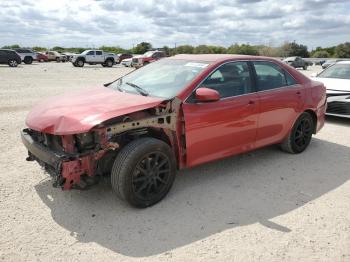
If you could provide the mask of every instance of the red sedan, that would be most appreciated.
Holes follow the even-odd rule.
[[[48,56],[46,54],[39,52],[37,54],[37,61],[40,62],[48,62]]]
[[[38,162],[54,178],[54,185],[66,189],[87,187],[96,183],[100,177],[110,175],[112,187],[118,196],[136,207],[146,207],[154,204],[163,199],[172,186],[177,169],[192,167],[206,162],[242,153],[273,144],[279,144],[283,150],[293,154],[303,152],[310,143],[312,136],[323,127],[326,107],[326,96],[324,84],[310,80],[293,68],[277,60],[266,57],[227,55],[178,55],[160,60],[100,87],[74,92],[47,100],[36,106],[28,115],[26,121],[27,128],[22,131],[22,140],[29,153],[27,160]]]

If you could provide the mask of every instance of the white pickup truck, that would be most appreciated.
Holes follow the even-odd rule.
[[[104,67],[112,67],[115,63],[116,58],[114,54],[106,53],[101,50],[87,50],[78,55],[74,55],[71,60],[72,64],[76,67],[83,67],[85,63],[92,65],[96,64],[100,64]]]

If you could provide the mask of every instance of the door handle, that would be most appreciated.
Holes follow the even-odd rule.
[[[302,92],[298,91],[296,93],[297,96],[301,97],[301,93]]]
[[[255,101],[251,100],[248,102],[248,105],[252,105],[255,104]]]

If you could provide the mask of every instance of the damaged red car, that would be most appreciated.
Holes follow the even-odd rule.
[[[52,98],[37,105],[28,115],[26,121],[27,128],[21,132],[22,141],[28,150],[28,161],[37,161],[53,178],[53,184],[66,190],[74,188],[85,188],[93,185],[103,176],[109,176],[114,191],[120,198],[137,207],[151,206],[164,198],[171,188],[177,170],[242,153],[273,144],[279,144],[282,149],[290,153],[301,153],[307,148],[313,135],[323,127],[326,107],[326,96],[324,84],[311,80],[290,66],[272,58],[263,57],[228,55],[177,55],[153,63],[103,86],[75,92]]]

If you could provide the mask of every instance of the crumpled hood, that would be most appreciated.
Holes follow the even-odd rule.
[[[41,132],[59,135],[75,134],[89,131],[93,127],[109,119],[130,113],[142,110],[156,106],[162,102],[163,98],[147,97],[135,94],[120,92],[103,86],[95,88],[82,90],[50,98],[38,104],[31,110],[26,119],[26,125],[30,128]]]

